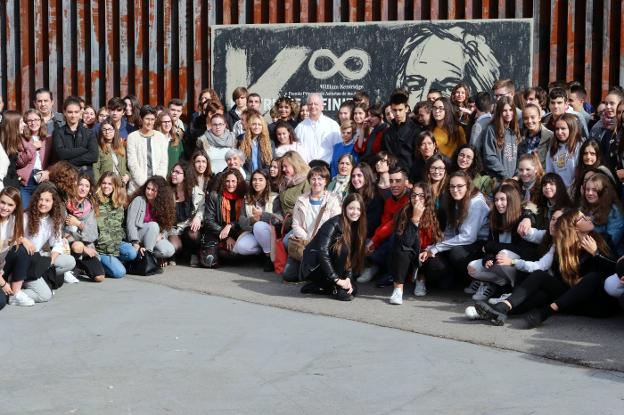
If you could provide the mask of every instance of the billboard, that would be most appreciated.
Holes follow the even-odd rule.
[[[263,112],[267,112],[277,97],[287,95],[302,100],[311,92],[322,92],[327,113],[334,114],[344,100],[350,99],[355,91],[365,89],[374,101],[384,102],[395,87],[405,87],[410,91],[410,106],[424,99],[429,89],[440,89],[448,96],[453,86],[461,81],[468,83],[472,93],[489,90],[496,79],[511,78],[518,89],[529,86],[532,72],[532,19],[501,19],[497,20],[391,22],[362,23],[238,25],[212,26],[212,76],[213,86],[231,107],[231,92],[238,86],[245,86],[262,97]]]

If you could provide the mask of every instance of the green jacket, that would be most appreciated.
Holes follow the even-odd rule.
[[[95,181],[97,182],[102,174],[108,171],[115,172],[113,160],[112,155],[104,153],[100,149],[98,161],[93,165],[93,169]],[[116,155],[118,160],[117,169],[119,178],[127,173],[127,164],[126,157],[122,156]]]
[[[290,187],[281,192],[280,193],[279,197],[284,215],[288,214],[292,214],[293,209],[296,202],[299,197],[310,189],[310,185],[307,180],[303,180],[300,184]]]
[[[110,201],[99,205],[99,213],[97,217],[97,221],[99,236],[95,244],[96,249],[99,254],[118,256],[120,243],[124,240],[125,236],[124,225],[124,209],[121,207],[115,209]]]

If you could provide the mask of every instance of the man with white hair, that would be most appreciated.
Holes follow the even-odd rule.
[[[330,163],[332,158],[333,147],[336,143],[341,142],[340,128],[337,122],[330,118],[323,115],[323,99],[320,93],[313,93],[308,97],[307,102],[309,113],[309,117],[303,121],[296,127],[295,132],[298,139],[302,145],[302,150],[300,154],[306,162],[317,159]]]

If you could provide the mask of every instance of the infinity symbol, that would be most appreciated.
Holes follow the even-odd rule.
[[[350,80],[357,80],[362,78],[370,71],[370,55],[361,49],[351,49],[347,51],[339,58],[329,49],[318,49],[312,55],[308,63],[308,67],[311,74],[318,79],[325,79],[335,76],[338,72],[346,78]],[[319,58],[328,58],[332,63],[332,67],[327,70],[317,70],[316,63]],[[361,68],[357,70],[353,71],[347,68],[345,64],[348,59],[358,59],[361,63]]]

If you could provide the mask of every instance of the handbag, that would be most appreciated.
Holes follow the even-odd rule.
[[[146,276],[163,273],[163,271],[154,255],[152,251],[145,250],[141,255],[140,250],[136,258],[132,261],[127,264],[126,269],[127,274],[131,274],[135,275]]]
[[[300,262],[302,260],[304,251],[306,246],[310,241],[305,239],[291,236],[288,241],[288,255],[295,260]],[[326,202],[321,208],[315,222],[312,234],[314,236],[316,233],[320,224],[321,219],[327,206]]]

